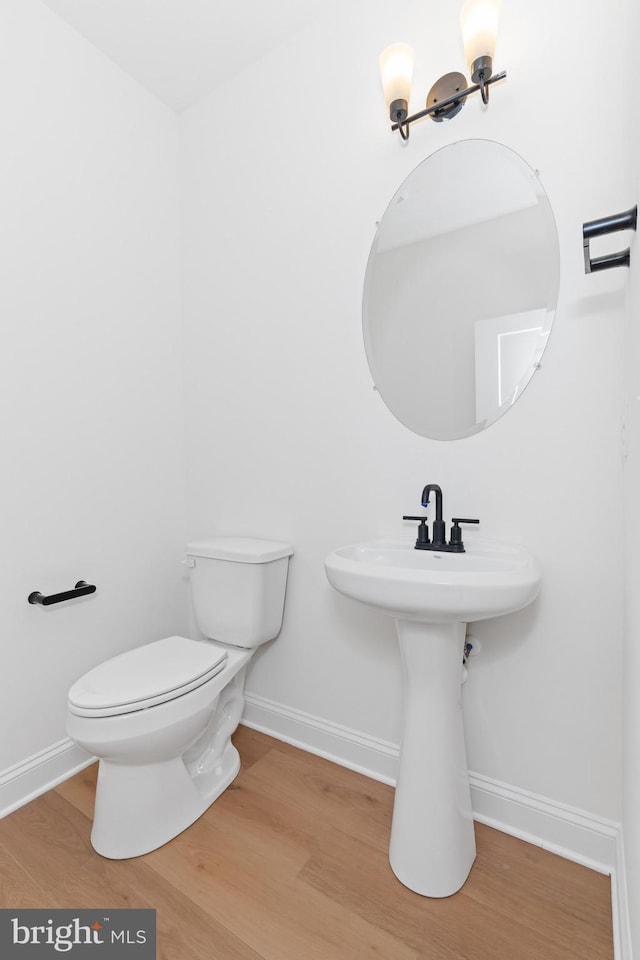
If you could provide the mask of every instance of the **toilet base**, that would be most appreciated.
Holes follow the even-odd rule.
[[[189,773],[181,757],[154,763],[134,765],[120,763],[105,759],[100,760],[91,843],[96,852],[109,859],[125,859],[140,856],[160,847],[181,833],[203,814],[236,777],[240,769],[240,758],[237,750],[229,741],[215,768],[194,777]]]
[[[230,740],[243,713],[245,665],[250,655],[243,651],[233,668],[237,671],[229,682],[224,676],[225,687],[214,700],[207,725],[198,738],[180,755],[143,762],[137,752],[125,760],[107,756],[100,759],[91,844],[97,852],[108,859],[126,859],[146,854],[168,842],[186,829],[205,812],[232,782],[240,770],[240,756]]]

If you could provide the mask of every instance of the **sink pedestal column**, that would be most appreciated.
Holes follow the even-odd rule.
[[[463,725],[461,690],[465,629],[465,623],[434,624],[396,620],[402,658],[404,685],[404,716],[399,775],[396,788],[389,855],[392,869],[402,883],[419,894],[431,897],[446,897],[460,889],[469,874],[476,852]]]

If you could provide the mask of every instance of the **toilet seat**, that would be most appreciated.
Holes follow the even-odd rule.
[[[172,636],[148,644],[115,657],[90,670],[71,687],[68,697],[69,711],[75,715],[89,717],[108,717],[130,713],[174,699],[202,685],[222,671],[226,664],[227,652],[209,643],[204,643],[179,636]]]

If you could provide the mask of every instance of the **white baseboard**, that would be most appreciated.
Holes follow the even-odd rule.
[[[474,819],[544,848],[552,852],[608,875],[615,869],[619,824],[547,798],[516,788],[493,779],[471,772],[470,781]]]
[[[607,875],[611,875],[615,960],[632,960],[631,952],[621,828],[619,824],[470,771],[470,784],[474,819]],[[253,694],[246,694],[243,724],[387,784],[395,785],[399,758],[399,745],[361,734],[356,731]]]
[[[253,694],[245,694],[245,705],[241,723],[252,728],[332,761],[377,780],[396,786],[399,753],[398,745],[365,735],[354,730]]]
[[[0,819],[23,805],[57,785],[93,762],[95,758],[91,757],[71,740],[66,738],[0,773]]]
[[[623,833],[622,826],[617,835],[616,860],[616,867],[612,874],[612,898],[614,949],[614,960],[633,960],[633,953],[627,881]]]

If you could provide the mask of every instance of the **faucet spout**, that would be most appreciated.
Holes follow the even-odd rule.
[[[428,484],[423,489],[421,501],[423,507],[427,507],[429,503],[429,494],[433,492],[436,498],[436,515],[435,519],[437,522],[441,522],[443,518],[443,502],[442,491],[439,485],[435,484]]]
[[[441,487],[436,484],[429,484],[424,487],[422,495],[422,504],[425,508],[429,502],[429,497],[430,493],[435,493],[436,503],[436,516],[433,522],[433,539],[432,548],[438,549],[446,545],[446,541],[445,522],[443,520],[443,499]]]

